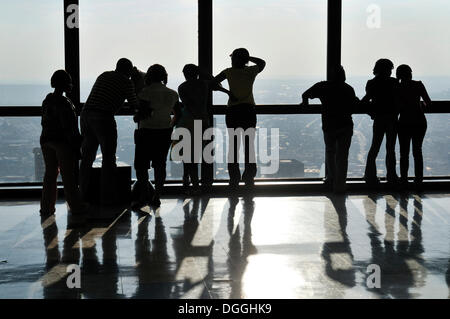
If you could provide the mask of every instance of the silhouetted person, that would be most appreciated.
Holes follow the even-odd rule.
[[[228,169],[230,177],[230,185],[232,189],[236,189],[241,179],[238,158],[240,140],[242,139],[244,144],[245,162],[245,169],[242,175],[242,179],[247,186],[252,186],[257,172],[254,144],[256,125],[257,119],[255,109],[255,103],[253,95],[253,84],[257,75],[264,70],[266,63],[263,59],[250,56],[248,50],[244,48],[239,48],[234,50],[231,56],[231,61],[232,67],[224,70],[214,78],[218,84],[227,79],[230,87],[228,105],[225,118],[229,136],[230,147],[228,157]],[[239,129],[246,131],[250,129],[248,134],[236,133],[238,134],[230,134],[230,129],[234,130]],[[255,65],[247,66],[249,62],[255,63]]]
[[[87,205],[82,202],[78,186],[76,173],[80,156],[81,136],[79,132],[77,119],[75,111],[75,107],[70,99],[62,94],[71,92],[72,88],[72,80],[69,74],[63,70],[58,70],[53,75],[51,79],[51,87],[54,88],[54,92],[47,95],[42,105],[42,132],[40,138],[40,142],[45,165],[45,172],[43,182],[43,186],[40,211],[43,216],[55,213],[55,205],[57,197],[57,179],[59,172],[61,172],[64,188],[65,197],[72,213],[86,213]]]
[[[379,181],[377,177],[376,160],[381,145],[385,134],[386,136],[386,159],[387,179],[388,183],[395,183],[399,180],[396,171],[396,163],[395,148],[397,132],[397,128],[398,110],[395,103],[397,86],[397,82],[395,78],[391,77],[392,71],[394,67],[392,61],[385,59],[381,59],[377,61],[373,70],[375,77],[367,82],[366,89],[366,94],[362,101],[363,103],[370,102],[370,106],[369,113],[374,121],[372,143],[367,158],[364,179],[369,184],[377,184]]]
[[[160,205],[160,197],[166,177],[166,162],[171,143],[172,128],[177,121],[178,113],[176,110],[179,102],[177,92],[171,89],[166,87],[168,75],[164,67],[158,64],[154,64],[148,70],[146,76],[146,85],[139,94],[139,99],[147,102],[146,106],[151,107],[152,116],[138,119],[138,128],[135,132],[135,158],[134,163],[139,190],[141,203],[148,202],[149,193],[153,194],[149,204],[156,206]],[[153,192],[153,186],[148,182],[149,178],[148,171],[150,168],[150,164],[154,168],[155,184],[155,189]],[[170,114],[175,114],[173,120]]]
[[[146,73],[141,71],[136,67],[133,67],[133,69],[131,75],[131,80],[133,84],[135,89],[136,95],[145,87],[145,79]]]
[[[190,162],[184,164],[183,185],[186,189],[191,182],[194,189],[194,193],[198,193],[199,182],[198,175],[198,163],[202,162],[203,146],[203,139],[196,141],[197,145],[194,142],[194,129],[195,121],[201,121],[202,127],[201,136],[207,128],[211,126],[208,109],[208,97],[213,89],[228,92],[221,87],[214,84],[214,77],[203,74],[205,78],[211,78],[207,80],[199,78],[201,72],[198,66],[191,64],[184,65],[183,71],[186,81],[181,84],[178,88],[178,92],[183,105],[183,109],[181,113],[181,117],[176,127],[182,127],[189,130],[191,137],[190,143],[191,147],[190,153],[191,157]]]
[[[408,184],[409,155],[410,147],[412,141],[415,173],[415,177],[414,181],[419,188],[423,180],[423,164],[422,145],[427,128],[427,122],[421,102],[421,98],[425,103],[426,108],[431,106],[431,100],[422,82],[412,80],[412,69],[407,65],[400,65],[396,71],[396,76],[399,81],[398,99],[400,114],[398,129],[400,148],[400,171],[402,184]]]
[[[320,98],[323,107],[322,112],[322,127],[324,138],[326,153],[326,157],[325,161],[327,170],[327,174],[325,183],[331,186],[334,192],[344,192],[347,174],[348,162],[348,157],[353,131],[353,124],[352,115],[358,102],[353,88],[345,82],[346,80],[345,71],[342,66],[333,71],[329,81],[319,82],[303,93],[303,106],[309,105],[309,99]]]
[[[207,81],[199,79],[199,67],[193,64],[188,64],[184,66],[183,71],[186,81],[181,84],[178,88],[178,92],[183,106],[180,121],[177,126],[188,129],[190,133],[190,160],[187,162],[183,162],[184,173],[183,174],[183,185],[187,191],[191,182],[194,189],[194,193],[198,193],[199,186],[198,169],[198,164],[202,157],[202,147],[195,147],[195,143],[202,146],[202,140],[195,141],[194,129],[195,121],[201,121],[203,127],[210,127],[207,105],[207,101],[211,86]]]
[[[98,77],[84,106],[81,113],[81,132],[84,138],[82,148],[82,159],[80,169],[80,186],[83,198],[88,199],[88,190],[92,165],[95,160],[99,144],[102,152],[101,187],[101,192],[100,201],[102,205],[110,205],[116,203],[116,184],[115,180],[116,164],[117,127],[114,115],[122,106],[125,100],[128,100],[131,108],[136,109],[139,107],[134,86],[130,79],[133,69],[133,65],[128,59],[122,58],[117,63],[115,71],[108,71],[103,73]]]

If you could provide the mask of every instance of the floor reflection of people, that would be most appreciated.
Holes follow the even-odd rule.
[[[450,260],[449,258],[448,268],[446,274],[446,280],[449,290],[449,297],[448,297],[450,300]]]
[[[324,244],[322,250],[322,256],[325,262],[325,272],[330,278],[348,287],[355,287],[355,270],[353,266],[354,257],[351,249],[350,242],[347,232],[347,219],[346,196],[340,195],[332,195],[329,197],[332,207],[326,204],[324,217],[326,242]]]
[[[178,298],[192,291],[196,291],[195,298],[210,298],[209,291],[212,285],[213,263],[212,253],[213,254],[214,239],[206,246],[192,245],[195,235],[199,229],[200,222],[205,216],[206,209],[209,203],[209,197],[193,197],[191,201],[187,203],[183,206],[184,216],[184,221],[178,232],[172,234],[172,239],[176,262],[176,273],[181,273],[183,277],[186,270],[189,272],[198,271],[201,278],[201,281],[193,281],[190,272],[183,281],[176,283],[172,293],[172,298]],[[206,269],[196,269],[189,267],[186,261],[192,258],[207,258]],[[207,225],[207,227],[212,227],[212,225]],[[188,267],[183,270],[182,267]],[[199,264],[198,266],[204,266]]]
[[[423,212],[421,200],[418,196],[414,200],[414,212],[411,230],[409,232],[408,223],[408,206],[409,198],[404,196],[399,198],[386,198],[385,223],[385,228],[386,232],[383,239],[376,220],[377,201],[381,198],[374,196],[369,196],[363,202],[366,214],[366,219],[369,225],[369,235],[372,254],[370,264],[375,264],[380,266],[381,273],[380,288],[366,288],[382,296],[398,298],[411,298],[410,288],[424,285],[424,280],[425,274],[421,255],[424,250],[422,244],[421,224]],[[396,209],[398,204],[400,209],[399,218],[399,224],[397,236],[397,241],[395,238]],[[407,261],[411,259],[415,260],[419,265],[413,273]]]
[[[243,197],[243,207],[244,225],[241,244],[241,233],[239,220],[237,221],[237,225],[235,225],[235,220],[236,208],[239,201],[238,197],[230,197],[229,201],[228,222],[227,227],[230,238],[229,239],[229,249],[227,262],[229,269],[229,275],[232,280],[231,283],[231,292],[229,298],[243,298],[242,283],[242,278],[248,263],[248,256],[255,254],[257,251],[252,242],[252,237],[251,224],[255,207],[254,201],[252,197]]]
[[[71,241],[77,233],[77,229],[67,230],[64,240],[62,254],[60,253],[59,246],[58,229],[55,216],[54,214],[51,215],[41,216],[41,225],[43,233],[46,257],[45,270],[46,274],[42,283],[43,289],[43,299],[59,299],[66,298],[75,299],[80,298],[80,289],[74,288],[70,290],[67,286],[67,278],[69,274],[65,271],[68,264],[79,264],[80,257],[79,250],[73,248],[76,242]],[[70,252],[71,257],[67,258]],[[78,254],[74,253],[78,250]]]
[[[153,241],[150,239],[148,226],[152,219],[151,215],[140,216],[140,222],[138,226],[135,244],[135,248],[136,270],[138,278],[138,285],[135,293],[133,297],[138,299],[145,298],[153,299],[170,298],[172,289],[173,275],[173,269],[171,269],[167,249],[167,237],[164,224],[161,217],[155,217],[155,233]]]
[[[83,257],[81,265],[81,289],[84,296],[88,298],[115,298],[120,297],[118,290],[119,274],[119,270],[117,262],[117,230],[115,225],[111,227],[107,224],[102,223],[90,228],[86,234],[81,239],[82,251]],[[106,232],[101,236],[102,254],[102,262],[100,263],[97,250],[95,228],[101,229],[107,228]]]

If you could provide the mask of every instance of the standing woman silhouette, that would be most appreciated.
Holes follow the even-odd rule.
[[[244,144],[245,162],[245,169],[242,175],[242,179],[247,186],[252,186],[257,172],[254,144],[255,132],[247,132],[248,134],[241,132],[236,132],[236,129],[241,129],[245,131],[250,128],[256,129],[256,120],[255,103],[253,95],[253,84],[257,75],[264,70],[266,64],[264,60],[255,57],[251,57],[248,50],[244,48],[239,48],[234,50],[231,56],[232,67],[224,70],[215,77],[215,82],[220,83],[227,78],[230,90],[229,95],[228,106],[226,112],[226,123],[228,130],[229,140],[228,169],[230,177],[230,186],[233,190],[237,188],[241,179],[238,158],[240,140],[243,139]],[[250,61],[256,65],[247,66]]]
[[[64,70],[57,70],[51,78],[51,87],[54,88],[54,92],[47,95],[42,105],[42,120],[41,118],[42,132],[40,138],[40,143],[45,164],[45,173],[43,181],[43,186],[40,212],[42,216],[47,216],[55,213],[55,205],[57,197],[57,178],[59,173],[61,173],[64,187],[64,194],[70,210],[74,214],[82,214],[87,212],[88,205],[82,201],[77,182],[78,177],[76,173],[80,156],[81,140],[77,119],[75,111],[75,107],[70,99],[64,96],[64,93],[70,93],[73,87],[70,75]]]
[[[367,158],[364,178],[367,184],[378,184],[376,160],[385,134],[386,136],[386,173],[387,182],[391,184],[395,184],[399,181],[396,171],[396,164],[395,147],[397,135],[397,131],[398,111],[396,103],[396,98],[398,82],[395,78],[391,77],[392,71],[394,67],[393,63],[388,59],[379,59],[374,66],[373,73],[375,77],[367,82],[366,89],[366,94],[361,101],[364,103],[370,102],[371,107],[369,113],[374,121],[372,143]]]
[[[427,122],[421,102],[421,98],[425,103],[426,108],[431,106],[431,100],[422,82],[412,80],[412,69],[407,65],[403,64],[398,67],[396,71],[396,76],[399,81],[398,98],[400,113],[398,135],[399,133],[400,153],[400,162],[401,184],[408,184],[408,174],[410,146],[412,141],[415,173],[415,177],[414,182],[419,189],[423,180],[423,163],[422,146],[427,128]]]

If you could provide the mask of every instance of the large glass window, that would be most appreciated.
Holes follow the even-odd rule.
[[[301,1],[285,0],[272,1],[268,0],[214,0],[214,6],[213,49],[214,75],[231,66],[231,60],[229,56],[235,48],[244,47],[248,49],[251,55],[263,58],[267,63],[266,68],[257,78],[254,88],[255,104],[283,104],[298,103],[302,92],[317,81],[326,78],[326,27],[327,5],[325,0],[305,0]],[[214,93],[214,104],[227,104],[227,95],[220,93]],[[227,87],[226,80],[223,85]]]
[[[129,58],[141,71],[146,71],[149,66],[156,63],[163,65],[169,74],[168,87],[177,90],[178,85],[183,81],[182,67],[188,63],[197,63],[197,1],[165,0],[137,0],[131,2],[127,0],[80,0],[80,28],[81,82],[81,101],[85,101],[97,76],[105,71],[113,70],[118,59],[122,57]]]
[[[414,78],[423,81],[432,99],[437,100],[450,100],[450,40],[450,30],[448,16],[450,9],[450,2],[446,0],[411,1],[397,0],[347,0],[343,2],[342,62],[347,71],[348,81],[354,87],[359,97],[363,95],[366,82],[372,75],[372,70],[377,58],[388,58],[392,60],[396,67],[401,64],[407,64],[411,66]]]
[[[182,72],[183,66],[188,63],[198,63],[197,18],[197,1],[161,0],[139,0],[131,2],[126,0],[80,0],[80,57],[81,71],[81,101],[85,101],[89,94],[95,79],[104,71],[113,70],[118,59],[122,57],[129,58],[140,70],[145,72],[150,65],[157,63],[163,65],[168,73],[168,87],[175,90],[184,80]],[[134,158],[134,144],[133,133],[135,126],[131,117],[117,117],[118,137],[117,157],[119,161],[132,166]],[[182,179],[182,164],[168,161],[167,172],[167,179]],[[133,168],[132,173],[135,179],[135,172]]]
[[[44,171],[43,159],[40,148],[39,139],[41,130],[40,117],[4,117],[0,119],[0,130],[1,134],[0,143],[0,183],[15,182],[42,182]]]
[[[450,120],[448,114],[426,114],[428,125],[427,131],[423,142],[424,176],[448,176],[450,173],[449,151],[447,146],[448,142],[448,127]],[[363,177],[367,156],[372,140],[372,126],[373,122],[368,115],[353,115],[354,127],[354,133],[352,138],[352,142],[349,154],[349,158],[348,177]],[[384,139],[377,158],[377,169],[379,176],[386,176],[385,158],[386,154],[385,139]],[[414,161],[411,147],[409,162],[409,176],[414,176]],[[397,173],[400,174],[400,151],[398,139],[397,140],[396,147]]]
[[[273,115],[257,115],[257,134],[255,142],[256,159],[259,167],[256,178],[280,179],[285,178],[318,178],[324,175],[324,147],[321,126],[321,116],[316,114],[301,114],[297,115],[293,114],[277,114]],[[221,115],[214,116],[215,122],[215,126],[220,130],[221,134],[220,138],[216,138],[216,152],[215,175],[215,179],[229,179],[227,166],[228,136],[225,121],[225,116]],[[241,145],[240,156],[240,161],[244,160],[243,149]],[[264,173],[261,167],[267,167],[266,171],[270,173]]]
[[[0,64],[0,106],[16,106],[20,105],[33,106],[41,105],[46,95],[50,90],[50,77],[55,70],[64,68],[64,44],[63,1],[45,0],[18,0],[10,1],[2,0],[0,4],[0,41],[2,50]]]

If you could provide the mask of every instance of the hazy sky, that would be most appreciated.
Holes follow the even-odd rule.
[[[144,70],[154,62],[165,65],[169,73],[169,82],[181,79],[182,66],[187,63],[197,63],[197,0],[80,0],[81,73],[82,81],[92,82],[98,74],[105,70],[113,69],[117,59],[123,56],[129,57],[138,67]],[[229,66],[230,60],[228,56],[234,48],[244,46],[253,54],[267,60],[267,68],[261,78],[324,77],[326,64],[326,0],[214,0],[214,73]],[[343,49],[342,60],[349,76],[370,74],[375,60],[380,57],[391,57],[395,63],[410,63],[416,75],[450,75],[450,23],[448,17],[450,10],[450,0],[344,0],[343,17]],[[0,66],[0,83],[46,82],[53,70],[63,67],[63,35],[62,0],[0,0],[0,36],[2,51]],[[370,4],[378,4],[381,10],[381,29],[369,29],[366,23],[369,14],[366,10]]]

